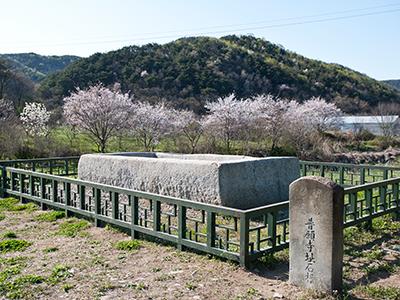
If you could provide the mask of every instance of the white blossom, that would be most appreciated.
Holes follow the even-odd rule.
[[[145,102],[138,102],[134,104],[134,110],[130,120],[130,128],[143,145],[146,151],[152,151],[157,144],[159,143],[160,139],[173,131],[174,118],[174,114],[172,110],[167,108],[164,103],[155,104],[155,105]]]
[[[22,113],[21,112],[20,118],[25,129],[28,134],[32,136],[43,136],[47,135],[48,131],[47,124],[50,118],[50,114],[42,103],[38,103],[32,102],[34,103],[26,103]]]
[[[68,124],[75,127],[80,130],[87,132],[97,145],[100,152],[105,152],[107,143],[111,137],[115,135],[118,131],[128,127],[128,120],[133,108],[132,101],[129,95],[119,91],[119,89],[113,90],[107,88],[100,84],[97,84],[85,90],[78,89],[68,97],[64,98],[64,116]],[[117,83],[114,87],[120,87]]]

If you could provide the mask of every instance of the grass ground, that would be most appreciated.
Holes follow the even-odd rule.
[[[38,210],[36,206],[31,204],[23,205],[12,199],[0,200],[0,299],[260,299],[334,299],[331,297],[293,287],[288,282],[288,258],[287,251],[283,251],[272,257],[265,257],[250,270],[241,269],[237,264],[204,255],[187,252],[179,252],[173,247],[142,240],[132,240],[125,234],[110,227],[96,228],[86,221],[73,218],[66,218],[59,212]],[[400,299],[400,223],[382,217],[374,222],[374,230],[369,232],[356,227],[346,229],[345,273],[345,299]]]

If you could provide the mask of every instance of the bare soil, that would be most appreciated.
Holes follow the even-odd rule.
[[[42,283],[27,284],[17,287],[17,296],[0,291],[0,299],[7,299],[13,297],[28,299],[334,299],[332,297],[299,289],[288,284],[288,271],[287,252],[279,253],[275,259],[265,259],[256,264],[248,271],[234,263],[209,256],[185,251],[181,252],[172,246],[163,245],[150,241],[140,240],[140,249],[131,251],[116,250],[115,243],[122,240],[130,240],[129,236],[111,228],[97,228],[92,226],[79,232],[75,237],[67,237],[59,234],[60,225],[67,220],[63,218],[53,222],[38,221],[37,217],[45,211],[2,211],[5,217],[0,223],[0,241],[5,239],[4,234],[12,230],[18,238],[29,241],[33,244],[24,251],[0,253],[0,262],[13,257],[25,257],[26,261],[20,273],[10,277],[9,282],[28,274],[51,278],[55,268],[61,266],[67,270],[55,283],[45,279]],[[375,237],[365,245],[352,247],[352,255],[345,255],[345,265],[346,299],[386,299],[384,298],[370,298],[360,287],[370,285],[400,288],[400,270],[399,266],[400,253],[391,249],[400,244],[399,231],[394,230],[386,232],[385,237],[376,241]],[[379,259],[375,259],[375,253],[366,258],[364,254],[375,250]],[[9,267],[6,263],[0,264],[0,272]],[[387,263],[394,267],[374,267]]]

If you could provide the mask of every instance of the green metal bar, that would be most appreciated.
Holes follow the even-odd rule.
[[[360,184],[365,184],[365,169],[363,166],[360,170]]]
[[[7,171],[5,166],[1,166],[2,177],[1,178],[1,185],[0,198],[6,198],[7,196],[6,192],[7,186]]]
[[[268,213],[268,218],[267,216],[268,224],[268,236],[269,236],[271,240],[270,245],[274,248],[276,245],[276,220],[277,222],[276,213],[274,212],[270,213]]]
[[[156,231],[160,231],[161,215],[161,202],[156,200],[154,201],[153,202],[153,230]]]
[[[119,194],[117,192],[113,192],[112,195],[112,218],[117,219],[119,219]]]
[[[178,249],[180,250],[184,250],[182,244],[182,240],[186,238],[186,232],[187,228],[186,223],[186,207],[179,205],[178,208]]]
[[[208,248],[212,248],[215,247],[216,227],[215,228],[216,222],[216,217],[215,213],[207,211],[207,246]]]
[[[19,174],[19,191],[22,195],[24,192],[24,183],[25,175],[23,174]],[[23,199],[23,197],[20,197],[21,202],[25,201]]]
[[[249,219],[245,213],[240,217],[240,265],[243,267],[248,268],[250,260],[249,259]]]
[[[57,202],[58,190],[58,184],[57,180],[53,180],[52,183],[52,200],[53,202]]]
[[[139,232],[136,230],[134,228],[139,225],[139,199],[138,197],[129,195],[130,200],[131,204],[131,237],[134,239],[138,239],[139,237]]]
[[[65,161],[65,175],[67,175],[68,177],[69,173],[69,161],[67,158]]]
[[[85,190],[85,186],[83,185],[79,185],[78,187],[79,193],[79,197],[80,203],[79,208],[83,210],[85,210],[85,195],[86,197]]]
[[[29,193],[30,195],[34,195],[35,190],[34,187],[35,189],[34,182],[34,176],[32,175],[30,176],[29,177]]]
[[[345,181],[344,174],[344,168],[342,165],[339,169],[339,184],[343,185]]]

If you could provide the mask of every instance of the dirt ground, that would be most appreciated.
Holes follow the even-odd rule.
[[[250,271],[240,268],[237,264],[209,256],[184,251],[180,252],[173,247],[142,240],[135,244],[140,249],[128,250],[118,250],[117,243],[122,240],[130,241],[129,236],[112,228],[97,228],[80,220],[63,218],[51,220],[51,211],[45,212],[30,207],[0,211],[0,243],[10,239],[27,241],[31,243],[25,250],[0,252],[0,299],[189,299],[332,299],[334,298],[291,286],[288,282],[288,273],[287,250],[273,257],[266,258],[253,266]],[[400,299],[400,250],[399,223],[383,221],[377,224],[379,230],[366,234],[360,234],[361,230],[354,228],[345,234],[350,236],[347,241],[344,272],[346,290],[343,299]],[[42,214],[43,220],[39,219]]]

